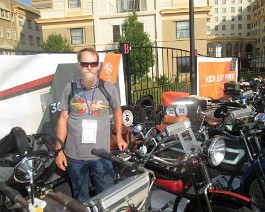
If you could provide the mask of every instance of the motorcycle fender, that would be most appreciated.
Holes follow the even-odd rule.
[[[254,174],[254,171],[252,166],[249,166],[244,173],[244,174],[241,179],[240,184],[240,191],[242,194],[245,189],[245,186],[247,181],[252,174]],[[260,162],[261,166],[264,171],[265,168],[265,159],[262,159]],[[255,167],[258,168],[258,164],[255,164]]]

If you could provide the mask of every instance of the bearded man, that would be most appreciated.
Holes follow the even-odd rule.
[[[109,107],[111,107],[114,117],[114,124],[117,137],[117,143],[120,150],[124,150],[128,144],[122,139],[122,111],[118,92],[116,88],[113,84],[106,82],[104,84],[105,88],[111,96],[111,104],[100,90],[98,86],[99,80],[97,75],[101,65],[99,58],[98,52],[91,48],[84,48],[77,53],[77,68],[81,71],[82,77],[76,81],[77,91],[71,99],[68,98],[71,91],[71,83],[68,83],[64,89],[60,103],[61,110],[57,125],[57,135],[61,140],[65,142],[65,147],[64,151],[60,151],[55,161],[58,167],[64,171],[67,171],[71,181],[73,196],[76,199],[85,202],[90,198],[89,193],[89,177],[91,172],[98,193],[113,185],[114,181],[114,173],[111,161],[100,158],[91,154],[91,149],[104,149],[109,152],[110,150],[110,132]]]

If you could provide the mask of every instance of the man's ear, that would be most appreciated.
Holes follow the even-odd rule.
[[[81,70],[81,66],[79,62],[77,62],[76,65],[77,69],[80,70]]]

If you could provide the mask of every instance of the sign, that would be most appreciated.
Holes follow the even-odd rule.
[[[197,94],[198,96],[209,97],[216,99],[218,99],[222,97],[224,93],[223,94],[224,88],[224,83],[226,82],[233,81],[237,81],[238,74],[237,71],[238,62],[237,58],[204,58],[198,57],[197,60]]]

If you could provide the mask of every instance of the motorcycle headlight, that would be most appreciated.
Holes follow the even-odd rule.
[[[219,137],[215,137],[210,144],[208,150],[208,154],[209,162],[214,166],[218,166],[223,160],[225,156],[225,153],[226,147],[224,139],[222,137],[218,136]]]

